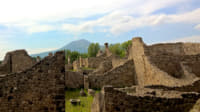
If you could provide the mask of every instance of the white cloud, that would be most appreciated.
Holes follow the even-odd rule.
[[[7,26],[9,28],[14,28],[18,29],[19,27],[19,29],[31,34],[31,33],[44,32],[51,31],[56,29],[56,26],[45,24],[39,24],[31,22],[30,23],[26,23],[12,24],[5,24],[5,26]]]
[[[137,17],[136,18],[132,16],[124,15],[123,12],[114,12],[110,14],[96,20],[90,21],[85,22],[77,25],[68,24],[64,24],[62,28],[64,30],[77,33],[84,32],[92,32],[95,26],[96,27],[109,27],[109,30],[107,30],[113,34],[118,34],[132,30],[140,27],[149,26],[153,26],[161,24],[170,23],[199,23],[200,17],[200,8],[189,12],[187,12],[180,14],[174,14],[168,15],[164,14],[154,15],[149,15],[145,16]],[[199,27],[198,25],[197,27]]]
[[[122,15],[132,15],[132,14],[141,16],[148,15],[157,10],[175,5],[185,2],[189,2],[189,0],[19,0],[15,1],[11,0],[0,0],[0,24],[14,26],[17,24],[19,25],[21,29],[27,31],[28,33],[41,32],[52,30],[56,30],[57,29],[52,26],[43,25],[40,23],[47,22],[54,22],[61,21],[68,18],[85,18],[94,15],[109,13],[111,13],[114,11],[120,11]],[[90,29],[90,28],[92,24],[87,23],[79,27],[67,24],[63,26],[65,30],[66,29],[72,28],[72,30],[77,32],[80,31],[92,32],[94,30]],[[33,25],[25,26],[22,25],[25,23],[31,24],[33,23],[37,25],[37,26]]]
[[[6,47],[7,49],[7,44],[3,42],[0,42],[0,60],[2,60],[3,59],[5,54],[7,50]]]
[[[169,41],[172,42],[200,42],[200,35],[194,35],[196,36],[192,36],[179,38],[175,40]]]
[[[29,55],[30,54],[36,54],[44,52],[52,51],[57,49],[59,48],[37,48],[35,49],[26,49]]]
[[[200,30],[200,24],[199,24],[195,26],[195,29]]]

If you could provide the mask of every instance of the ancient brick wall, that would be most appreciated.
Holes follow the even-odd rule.
[[[33,66],[36,62],[36,60],[35,60],[29,56],[25,50],[15,50],[17,51],[8,52],[6,55],[4,60],[0,66],[0,72],[3,73],[7,73],[5,74],[12,73],[23,71]]]
[[[74,88],[72,89],[80,88],[84,87],[84,78],[83,74],[79,72],[67,71],[66,70],[65,77],[65,84],[66,88]]]
[[[200,44],[198,43],[166,43],[164,44],[157,44],[149,46],[148,45],[148,50],[150,50],[150,53],[153,54],[169,53],[170,53],[178,55],[193,55],[200,54]]]
[[[122,65],[128,60],[125,58],[115,57],[113,56],[112,61],[112,65],[114,69],[116,67]]]
[[[184,72],[182,65],[187,66],[187,71],[194,74],[199,77],[200,75],[200,70],[197,68],[200,64],[200,55],[178,55],[170,54],[164,53],[166,54],[160,54],[148,56],[151,58],[149,58],[152,63],[160,69],[168,73],[168,74],[177,78],[181,78],[183,76]]]
[[[194,83],[187,85],[179,87],[171,87],[160,85],[145,86],[147,87],[145,88],[159,89],[170,91],[170,90],[174,90],[184,92],[196,92],[200,93],[200,80],[195,81]]]
[[[64,112],[65,110],[65,90],[64,92],[65,84],[65,59],[64,52],[58,52],[52,57],[47,57],[32,67],[22,72],[7,75],[6,77],[0,80],[0,112]]]
[[[132,60],[130,60],[125,63],[125,64],[112,69],[107,72],[100,74],[94,74],[94,73],[90,75],[89,76],[89,84],[91,88],[100,88],[104,86],[105,85],[113,85],[115,87],[120,87],[129,86],[133,85],[137,83],[136,80],[136,75],[134,69],[134,64]]]
[[[133,59],[135,66],[135,72],[136,70],[138,84],[143,86],[150,85],[158,85],[173,86],[171,87],[177,86],[181,86],[191,84],[198,79],[197,78],[193,73],[192,75],[190,72],[185,65],[186,64],[180,63],[181,62],[173,59],[175,58],[171,55],[166,55],[166,52],[155,53],[154,51],[150,50],[149,49],[147,45],[145,45],[141,38],[133,38],[132,42],[132,46],[129,50],[129,59]],[[188,58],[184,58],[184,60],[190,59]],[[170,69],[166,68],[169,67],[170,67]],[[160,50],[162,51],[164,49]]]
[[[158,97],[156,92],[150,92],[144,93],[147,95],[142,95],[142,93],[134,94],[128,93],[124,91],[118,90],[111,87],[105,87],[104,90],[104,99],[103,103],[104,101],[103,110],[102,108],[100,109],[105,111],[91,111],[94,112],[189,112],[190,108],[191,110],[193,106],[196,102],[200,96],[199,94],[193,93],[184,93],[174,92],[177,94],[171,93],[176,96],[169,96],[169,99],[168,97],[164,95],[163,96],[165,97],[160,96]],[[166,92],[166,95],[170,94],[170,93]],[[165,93],[164,91],[161,93]],[[98,101],[101,102],[103,101]]]
[[[185,53],[184,54],[183,44],[181,43],[167,43],[165,44],[157,44],[149,46],[148,47],[149,53],[153,54],[151,55],[166,53],[176,54],[180,55],[184,55]]]

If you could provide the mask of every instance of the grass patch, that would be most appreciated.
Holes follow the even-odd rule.
[[[65,112],[91,112],[91,105],[93,101],[93,97],[88,95],[86,96],[88,97],[82,97],[79,95],[80,91],[81,90],[67,90],[65,93],[65,98],[66,102],[65,107]],[[77,98],[81,100],[81,104],[76,106],[72,105],[71,104],[69,100],[71,99],[75,99],[73,98]],[[86,89],[85,92],[87,93]]]

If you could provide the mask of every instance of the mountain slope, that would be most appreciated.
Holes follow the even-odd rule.
[[[88,48],[90,44],[90,42],[88,40],[82,39],[81,40],[73,41],[70,43],[66,45],[61,48],[54,51],[44,52],[36,54],[33,54],[30,56],[35,57],[40,56],[42,58],[46,56],[48,56],[49,52],[55,53],[57,51],[62,50],[66,50],[77,51],[81,53],[87,53]]]
[[[62,50],[67,49],[73,51],[77,51],[81,53],[86,53],[90,44],[90,42],[84,39],[79,40],[75,41],[74,41],[68,44],[61,48],[59,49]]]

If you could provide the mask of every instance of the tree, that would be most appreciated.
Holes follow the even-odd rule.
[[[100,49],[100,47],[98,43],[91,43],[88,48],[88,56],[91,57],[96,57],[96,55]]]
[[[80,53],[76,51],[65,50],[65,59],[66,57],[65,61],[68,65],[68,56],[70,58],[70,62],[73,63],[73,61],[77,60],[79,57],[86,58],[88,57],[88,54],[86,53]]]
[[[132,45],[132,41],[130,39],[129,41],[123,42],[121,45],[122,49],[127,51],[129,46]]]
[[[78,59],[80,55],[80,53],[76,51],[72,51],[70,57],[71,62],[72,62]]]
[[[65,61],[68,65],[68,56],[70,59],[71,60],[71,51],[69,50],[65,50]],[[71,62],[73,61],[69,61]]]
[[[112,53],[117,55],[121,57],[125,57],[128,50],[128,48],[132,43],[132,41],[130,40],[125,42],[124,42],[120,44],[120,43],[115,44],[111,44],[109,47],[109,49]]]
[[[109,49],[112,53],[117,55],[121,57],[124,57],[124,53],[125,55],[124,51],[125,52],[122,48],[120,44],[121,43],[116,43],[118,44],[111,44],[109,47]]]

